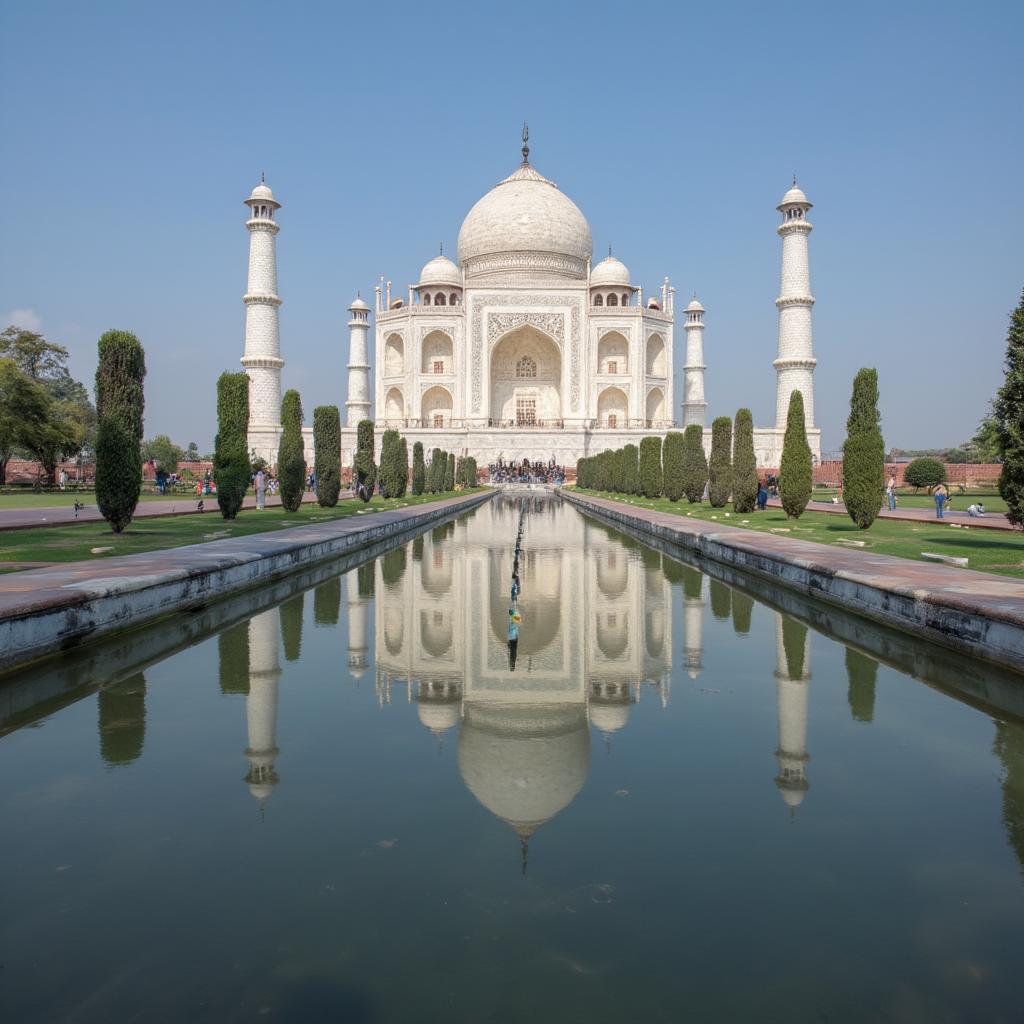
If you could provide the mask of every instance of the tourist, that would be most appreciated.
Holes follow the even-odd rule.
[[[896,496],[895,494],[896,480],[894,473],[889,479],[886,486],[886,495],[889,511],[895,511],[896,507]]]
[[[977,502],[969,506],[967,510],[969,516],[976,518],[985,517],[985,510],[982,502]]]
[[[948,491],[944,484],[940,484],[933,490],[933,497],[935,502],[937,518],[944,519],[944,507],[948,497]]]
[[[757,496],[757,507],[759,511],[765,511],[768,498],[769,497],[767,488],[765,483],[763,480],[759,482]]]
[[[266,477],[261,467],[257,472],[255,478],[255,486],[257,505],[257,510],[265,510],[266,484]]]
[[[514,672],[515,668],[519,635],[519,624],[522,620],[514,604],[509,610],[508,641],[509,663],[510,671]]]
[[[62,468],[59,474],[59,488],[62,492],[66,489],[67,479],[67,475],[64,469]]]

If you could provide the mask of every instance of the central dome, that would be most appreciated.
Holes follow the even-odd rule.
[[[583,214],[568,197],[524,160],[523,164],[476,203],[465,218],[458,237],[458,258],[468,276],[519,271],[577,278],[586,277],[586,261],[591,258],[592,244],[590,228]]]

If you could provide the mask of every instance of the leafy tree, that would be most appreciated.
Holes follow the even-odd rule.
[[[410,471],[408,442],[404,436],[400,436],[396,452],[396,477],[398,485],[397,497],[404,497],[408,489]]]
[[[657,437],[647,437],[642,439],[639,448],[639,469],[641,490],[644,496],[653,499],[661,496],[663,488],[663,478],[661,460],[661,440]]]
[[[432,450],[431,461],[428,468],[426,489],[428,493],[434,494],[439,493],[443,485],[443,476],[447,466],[446,456],[440,448],[436,447]]]
[[[702,501],[704,490],[708,480],[708,464],[703,443],[703,428],[698,424],[692,424],[686,427],[683,436],[683,490],[689,502],[694,503]]]
[[[1007,505],[1007,517],[1016,528],[1024,528],[1024,290],[1021,299],[1011,316],[1007,339],[1004,382],[998,392],[993,410],[998,426],[999,450],[1003,464],[999,482],[999,490]]]
[[[213,463],[213,474],[217,489],[217,500],[223,519],[234,519],[240,510],[251,481],[253,471],[247,449],[247,433],[249,417],[249,378],[245,372],[225,372],[217,380],[217,410],[218,424]]]
[[[999,425],[995,415],[990,414],[982,419],[976,432],[970,440],[974,458],[981,463],[991,463],[996,461],[1000,458],[999,435]]]
[[[663,444],[663,452],[662,456],[664,483],[664,496],[675,503],[684,495],[684,435],[676,431],[670,431],[666,434]]]
[[[861,529],[869,528],[880,511],[885,485],[884,443],[880,427],[880,415],[877,407],[879,395],[877,371],[872,368],[863,368],[855,376],[847,425],[847,435],[843,450],[843,496],[850,519]]]
[[[108,331],[98,341],[99,360],[96,376],[96,389],[98,424],[96,438],[96,477],[95,482],[97,505],[115,533],[120,533],[131,522],[141,489],[141,447],[143,430],[145,362],[144,352],[137,338],[128,332]]]
[[[758,486],[757,468],[753,437],[753,419],[749,409],[741,408],[736,412],[733,437],[733,455],[732,478],[733,506],[735,513],[751,513],[756,505]]]
[[[184,457],[184,461],[200,461],[200,454],[197,442],[191,441],[188,444]]]
[[[639,455],[638,446],[631,444],[626,444],[622,450],[622,493],[633,495],[639,493]]]
[[[447,454],[446,471],[444,481],[444,491],[449,492],[454,491],[455,477],[455,454],[450,452]]]
[[[712,422],[712,444],[709,465],[709,496],[712,507],[719,508],[724,507],[729,498],[732,488],[732,469],[731,460],[732,438],[732,424],[728,417],[719,417]]]
[[[803,513],[810,499],[812,484],[812,458],[806,435],[803,395],[799,390],[794,390],[790,397],[779,477],[779,488],[782,505],[787,517],[798,518]]]
[[[6,465],[16,448],[23,449],[29,446],[33,437],[46,429],[52,403],[52,399],[40,384],[20,370],[14,358],[1,357],[0,362],[0,484],[6,483]]]
[[[385,431],[382,440],[380,478],[383,490],[383,496],[387,498],[401,498],[406,492],[408,476],[408,456],[407,443],[395,429]]]
[[[904,483],[917,488],[931,488],[945,481],[946,473],[944,464],[935,458],[917,458],[908,464],[904,472]]]
[[[169,435],[159,435],[144,443],[142,449],[142,460],[153,462],[157,473],[169,475],[177,471],[178,467],[184,456],[184,451],[170,439]]]
[[[278,455],[278,472],[282,506],[288,513],[294,513],[300,508],[305,489],[306,477],[306,464],[302,432],[303,414],[299,392],[290,388],[283,397],[281,412],[282,432]]]
[[[341,454],[340,450],[341,434],[340,413],[337,405],[315,406],[313,416],[314,465],[317,499],[320,507],[331,508],[337,505],[341,486],[340,471]]]
[[[358,422],[357,430],[357,448],[354,465],[355,484],[357,488],[363,487],[362,496],[364,501],[370,501],[377,478],[377,467],[374,460],[374,424],[372,420],[365,419]]]
[[[417,495],[424,493],[426,478],[426,468],[424,462],[424,454],[422,442],[414,442],[413,453],[412,482],[412,494]]]

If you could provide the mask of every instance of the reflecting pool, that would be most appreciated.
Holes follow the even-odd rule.
[[[693,568],[552,498],[499,499],[364,562],[336,563],[8,677],[0,685],[0,1019],[7,1021],[531,1021],[856,1021],[1019,1021],[1024,940],[1024,681],[716,567]]]

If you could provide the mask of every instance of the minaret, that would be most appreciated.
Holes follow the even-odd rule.
[[[705,366],[703,354],[704,308],[695,295],[685,310],[686,352],[686,359],[683,371],[683,388],[684,394],[683,417],[683,427],[693,424],[705,426],[707,404],[705,400],[704,381]]]
[[[251,211],[246,226],[250,233],[250,249],[247,292],[243,299],[246,307],[245,353],[241,361],[250,379],[250,405],[248,446],[272,464],[276,463],[278,442],[281,430],[281,370],[285,362],[280,357],[279,320],[280,299],[277,294],[276,239],[279,228],[273,217],[280,205],[262,179],[245,202]]]
[[[780,295],[776,302],[778,310],[778,357],[773,364],[777,372],[776,429],[785,430],[790,397],[794,390],[802,391],[807,429],[814,428],[813,374],[816,363],[812,345],[812,308],[815,302],[810,288],[808,240],[813,225],[805,218],[812,205],[798,186],[794,175],[792,188],[786,193],[778,207],[783,219],[777,230],[782,239],[782,254]]]
[[[263,805],[278,780],[274,764],[278,751],[276,744],[276,729],[278,702],[278,688],[281,672],[279,657],[280,615],[277,607],[254,616],[249,622],[249,691],[246,701],[248,733],[248,746],[245,753],[250,765],[246,780],[251,794]]]
[[[779,764],[779,773],[775,780],[786,804],[793,810],[802,802],[809,787],[806,777],[807,751],[807,727],[810,672],[810,638],[808,628],[796,620],[777,612],[776,632],[777,648],[777,702],[779,745],[775,755]]]
[[[346,402],[347,416],[347,426],[356,427],[361,420],[368,419],[370,414],[368,349],[369,307],[358,295],[349,308],[351,315],[349,327],[348,398]]]
[[[368,664],[367,653],[367,607],[368,599],[360,596],[358,582],[358,570],[354,569],[346,575],[348,640],[348,667],[351,675],[358,681],[364,675]]]

